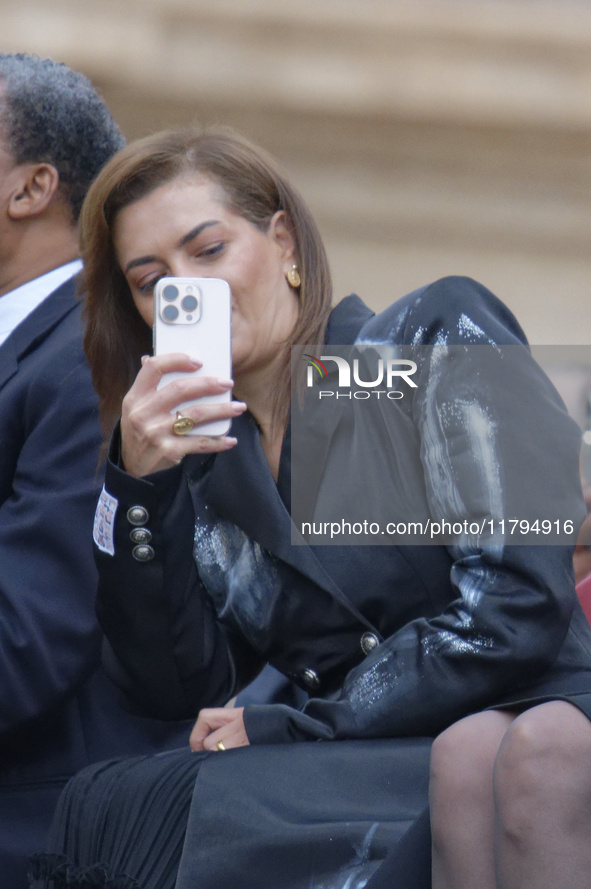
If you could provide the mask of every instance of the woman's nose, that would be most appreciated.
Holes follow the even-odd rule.
[[[186,278],[198,276],[194,266],[188,259],[180,258],[171,262],[169,268],[169,276],[174,277]]]

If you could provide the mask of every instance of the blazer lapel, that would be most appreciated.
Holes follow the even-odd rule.
[[[11,335],[0,347],[0,390],[18,370],[18,357],[16,352],[16,348]]]
[[[345,406],[345,400],[331,399],[320,401],[317,397],[317,390],[305,390],[302,402],[294,395],[292,399],[292,420],[290,430],[290,443],[292,486],[291,515],[296,528],[302,528],[302,522],[310,521],[313,515],[316,496],[331,449],[333,437],[340,423]],[[354,343],[362,327],[374,314],[355,294],[342,300],[332,312],[327,327],[325,342],[327,346],[348,346]],[[335,368],[322,383],[322,388],[337,388],[337,372]]]
[[[333,345],[349,345],[354,343],[361,329],[375,314],[372,310],[367,307],[357,295],[352,294],[339,302],[330,315],[325,340],[326,344]]]
[[[249,413],[233,420],[232,432],[238,439],[239,445],[228,452],[217,456],[213,463],[205,494],[208,501],[218,514],[233,522],[265,549],[308,577],[329,592],[351,611],[356,611],[322,566],[311,549],[299,534],[273,478],[261,444],[257,425]],[[361,327],[373,314],[357,297],[347,297],[333,311],[327,331],[327,340],[340,345],[347,345],[353,342]],[[314,470],[320,477],[330,445],[330,435],[328,435]],[[292,545],[292,534],[301,541]],[[339,418],[334,418],[333,430]],[[287,457],[290,449],[287,441]]]
[[[292,523],[290,514],[280,496],[263,451],[256,423],[249,413],[233,421],[232,433],[238,438],[238,446],[215,459],[208,482],[205,497],[217,513],[237,525],[250,537],[258,542],[263,548],[306,575],[322,586],[333,591],[339,591],[306,544],[292,545]]]

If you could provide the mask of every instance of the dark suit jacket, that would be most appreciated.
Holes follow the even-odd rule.
[[[151,713],[173,717],[225,702],[267,660],[312,694],[302,713],[280,705],[246,707],[245,723],[253,743],[434,735],[460,717],[488,706],[567,696],[591,715],[591,632],[575,598],[569,546],[504,545],[500,547],[442,546],[292,546],[289,502],[289,442],[285,441],[277,486],[269,473],[254,420],[246,414],[232,426],[240,444],[235,449],[211,459],[187,458],[182,466],[138,480],[119,470],[115,451],[107,471],[106,488],[119,501],[115,519],[115,556],[99,552],[99,617],[109,643],[105,661],[116,681]],[[501,507],[512,504],[513,477],[503,475],[508,455],[526,447],[526,489],[544,494],[533,505],[550,502],[557,516],[572,518],[575,528],[584,514],[578,471],[579,433],[549,382],[530,358],[523,333],[507,308],[482,286],[465,278],[448,278],[412,293],[376,317],[356,298],[348,298],[332,312],[327,342],[472,346],[503,342],[524,355],[515,385],[505,388],[453,365],[442,375],[440,364],[424,361],[413,398],[404,402],[395,425],[401,431],[390,452],[395,460],[399,446],[417,454],[405,487],[428,505],[434,516],[452,517],[465,478],[476,479],[479,506],[487,516],[501,493]],[[134,559],[127,509],[136,503],[147,508],[154,558],[143,563]],[[485,440],[494,452],[486,461],[473,445],[473,429],[456,419],[467,404],[475,418],[485,415],[492,432]],[[333,445],[338,452],[342,415],[315,449],[325,475],[330,469]],[[462,360],[472,369],[470,349]]]
[[[57,796],[68,778],[86,764],[115,755],[155,751],[166,745],[186,743],[187,726],[167,725],[124,712],[117,691],[100,667],[101,635],[94,612],[96,575],[92,553],[92,521],[98,488],[97,460],[100,441],[96,400],[82,348],[81,308],[74,295],[75,285],[72,279],[59,288],[19,325],[0,349],[0,885],[16,889],[26,886],[26,856],[42,847]]]

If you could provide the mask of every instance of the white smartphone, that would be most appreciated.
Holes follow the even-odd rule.
[[[202,366],[191,374],[197,376],[214,376],[224,379],[231,379],[231,296],[229,284],[224,280],[216,278],[190,278],[164,277],[157,282],[154,295],[153,347],[155,355],[177,352],[184,353],[202,362]],[[225,435],[230,430],[231,418],[226,418],[197,426],[187,434],[217,436]],[[180,403],[171,412],[173,416],[195,403],[223,403],[231,401],[232,395],[230,389],[226,392],[205,396],[201,399]],[[172,381],[186,376],[187,372],[172,372],[163,376],[158,389]]]

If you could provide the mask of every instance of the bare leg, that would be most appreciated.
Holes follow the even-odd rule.
[[[588,889],[591,884],[591,722],[573,705],[561,700],[539,705],[519,715],[509,727],[501,745],[494,772],[494,788],[497,812],[496,851],[498,889]]]
[[[495,760],[503,738],[515,715],[501,711],[487,711],[467,717],[451,726],[434,741],[431,762],[430,802],[433,844],[433,889],[496,889],[494,865],[494,838],[495,828],[493,786],[493,772]]]

